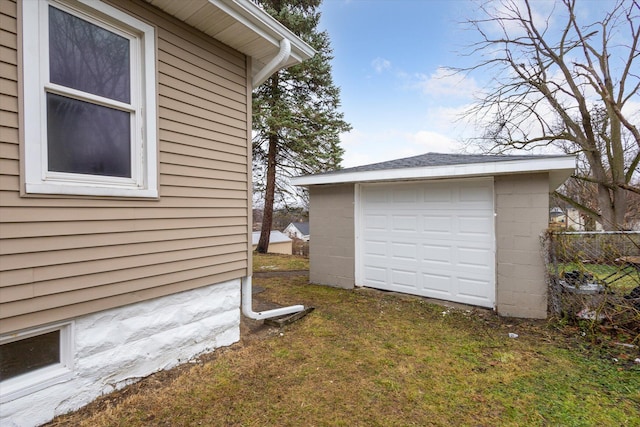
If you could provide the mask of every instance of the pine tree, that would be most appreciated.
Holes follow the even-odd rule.
[[[292,190],[287,184],[288,177],[339,169],[344,150],[339,146],[339,133],[351,130],[350,125],[343,120],[343,114],[338,111],[340,90],[333,83],[330,64],[332,51],[328,34],[317,30],[320,14],[317,10],[322,0],[260,0],[259,4],[270,14],[315,49],[317,53],[314,57],[300,64],[278,72],[273,75],[253,92],[253,150],[254,172],[258,180],[254,191],[264,191],[264,212],[261,234],[257,249],[262,254],[268,249],[275,199],[283,201]]]

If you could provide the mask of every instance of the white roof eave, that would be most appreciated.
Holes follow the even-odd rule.
[[[281,41],[285,39],[289,40],[291,47],[290,56],[283,66],[285,68],[301,62],[314,56],[316,51],[282,24],[250,0],[191,0],[187,1],[167,0],[144,0],[181,21],[224,43],[234,49],[252,58],[253,62],[252,77],[259,73],[262,68],[274,57],[279,54]],[[229,25],[229,19],[235,23],[232,29]]]
[[[208,0],[208,3],[218,8],[241,23],[244,24],[247,30],[255,32],[274,46],[274,50],[278,51],[281,39],[287,39],[292,43],[291,55],[299,62],[310,58],[317,52],[287,28],[257,5],[249,0]]]
[[[550,190],[554,190],[575,172],[576,160],[574,156],[561,156],[563,157],[477,163],[392,169],[382,170],[360,171],[322,174],[296,177],[291,179],[291,183],[296,186],[305,186],[350,183],[383,182],[405,180],[423,180],[472,177],[543,172],[548,172],[550,176],[549,184]]]

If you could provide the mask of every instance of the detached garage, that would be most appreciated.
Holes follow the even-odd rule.
[[[308,187],[310,195],[310,282],[348,288],[364,286],[496,309],[501,315],[544,319],[547,313],[546,288],[540,242],[540,236],[548,226],[548,196],[575,171],[574,156],[508,156],[441,154],[428,154],[321,174],[296,178],[293,184]]]

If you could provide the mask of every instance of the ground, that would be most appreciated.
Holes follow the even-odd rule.
[[[124,426],[169,425],[246,425],[250,426],[347,425],[623,425],[640,426],[640,366],[633,362],[640,354],[637,347],[616,344],[615,338],[599,339],[580,324],[502,318],[487,310],[463,306],[435,304],[422,298],[367,289],[346,290],[308,284],[308,277],[300,272],[254,278],[254,311],[300,303],[317,309],[303,319],[279,329],[242,317],[240,342],[201,357],[196,361],[149,377],[121,391],[105,396],[74,414],[59,418],[50,425]],[[274,270],[254,268],[255,272]]]

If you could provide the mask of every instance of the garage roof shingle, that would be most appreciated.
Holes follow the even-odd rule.
[[[498,155],[464,154],[429,153],[419,155],[366,165],[342,169],[335,171],[327,172],[321,175],[355,172],[410,168],[442,166],[496,162],[510,161],[519,160],[535,160],[549,158],[567,157],[563,155]]]
[[[493,155],[471,154],[427,153],[420,155],[311,175],[292,178],[292,184],[300,186],[345,183],[393,181],[474,177],[529,173],[549,172],[550,181],[550,188],[555,189],[565,181],[575,170],[575,156],[565,155]]]

